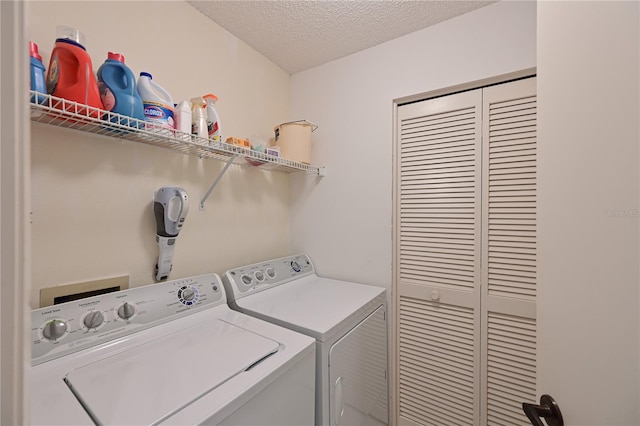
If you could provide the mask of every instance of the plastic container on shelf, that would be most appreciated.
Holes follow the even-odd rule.
[[[272,156],[276,157],[280,157],[280,149],[278,146],[274,146],[272,147],[267,147],[265,151],[266,154]]]
[[[47,93],[45,74],[45,68],[38,50],[38,45],[33,42],[29,42],[30,48],[30,90],[38,92],[46,95]],[[31,102],[42,104],[46,101],[46,96],[35,95],[31,97]]]
[[[140,121],[130,120],[125,120],[122,124],[140,127],[145,118],[142,99],[138,93],[134,74],[125,64],[125,59],[123,55],[116,53],[108,52],[108,58],[100,67],[97,72],[98,86],[101,100],[105,110],[134,118]],[[111,121],[115,122],[119,121],[117,117],[112,117]],[[106,113],[104,118],[107,119]]]
[[[84,46],[84,36],[79,30],[60,25],[57,29],[57,38],[52,52],[46,79],[47,91],[51,95],[69,100],[83,105],[87,105],[96,109],[89,109],[67,104],[64,109],[76,113],[93,117],[99,117],[100,113],[97,109],[102,109],[103,107],[98,90],[97,82],[93,71],[91,59]],[[62,109],[62,102],[54,102],[53,106]]]
[[[316,130],[318,126],[305,120],[299,120],[297,121],[282,123],[274,128],[275,136],[275,145],[280,148],[280,157],[305,164],[311,164],[311,133]]]
[[[174,128],[174,104],[171,95],[163,88],[152,80],[152,74],[145,72],[141,72],[138,81],[138,85],[137,89],[142,99],[144,110],[145,121],[151,124],[148,128],[163,134],[171,134]]]
[[[176,138],[184,140],[191,140],[190,136],[192,127],[192,120],[191,103],[187,101],[182,101],[176,105],[175,110],[175,129],[179,132],[176,132]]]
[[[242,147],[247,149],[251,149],[252,147],[251,142],[247,139],[240,138],[234,137],[229,137],[225,142],[232,145]]]
[[[196,97],[191,99],[192,107],[191,134],[197,137],[207,140],[208,138],[206,110],[207,102],[201,97]]]
[[[214,142],[221,142],[221,128],[220,119],[218,113],[216,109],[215,104],[218,100],[217,96],[213,94],[207,94],[203,96],[206,102],[207,128],[208,134],[208,138]]]
[[[266,150],[267,146],[267,142],[259,136],[257,136],[257,135],[247,139],[251,145],[251,149],[254,151],[259,151],[257,152],[264,153]]]

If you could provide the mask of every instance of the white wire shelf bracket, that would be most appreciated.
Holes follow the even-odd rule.
[[[222,142],[216,142],[153,123],[136,119],[53,96],[30,91],[31,122],[67,128],[89,133],[157,146],[201,157],[221,160],[227,163],[202,203],[207,197],[221,176],[231,163],[267,170],[286,172],[305,172],[312,175],[325,176],[325,168],[298,162]]]

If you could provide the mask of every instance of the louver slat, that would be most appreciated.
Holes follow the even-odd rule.
[[[403,250],[403,252],[405,259],[413,261],[417,264],[420,262],[434,262],[446,264],[453,264],[467,266],[472,266],[473,258],[470,256],[452,255],[451,253],[435,252],[416,250]]]
[[[405,155],[411,155],[415,153],[424,154],[434,154],[446,152],[459,152],[468,150],[469,148],[473,146],[473,140],[463,138],[465,139],[458,139],[447,142],[435,143],[423,140],[419,143],[408,143],[403,148]]]

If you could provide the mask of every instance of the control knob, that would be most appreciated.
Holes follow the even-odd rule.
[[[183,299],[188,302],[192,301],[195,297],[195,291],[191,288],[187,288],[183,290],[181,294]]]
[[[120,318],[124,320],[127,320],[131,318],[135,313],[135,307],[127,302],[123,302],[125,303],[119,307],[117,313]]]
[[[292,269],[296,272],[300,272],[301,271],[301,267],[299,263],[295,260],[293,260],[292,262],[291,260],[291,265]]]
[[[267,268],[266,268],[265,272],[268,277],[272,279],[276,277],[276,272],[274,268],[270,267],[269,267]]]
[[[59,319],[55,319],[45,324],[42,330],[43,337],[49,340],[57,340],[65,334],[67,330],[67,323],[64,321]]]
[[[90,311],[84,318],[83,322],[84,326],[88,329],[94,329],[98,327],[103,323],[104,319],[104,315],[99,311]]]
[[[242,282],[246,285],[250,285],[253,281],[253,279],[250,275],[246,274],[245,274],[241,276],[241,278]]]

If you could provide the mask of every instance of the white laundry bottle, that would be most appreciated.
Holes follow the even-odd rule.
[[[138,80],[137,89],[143,101],[145,121],[152,124],[147,126],[150,130],[171,135],[174,128],[174,104],[171,95],[164,89],[152,80],[152,74],[145,72],[141,72]]]
[[[220,119],[217,111],[214,104],[218,101],[218,97],[213,94],[207,94],[202,97],[205,99],[206,103],[207,125],[208,137],[211,141],[216,142],[221,142],[221,128]]]
[[[191,98],[192,109],[191,134],[197,137],[204,139],[204,141],[197,141],[200,142],[204,142],[208,139],[206,116],[206,109],[207,102],[201,97]]]
[[[192,118],[191,103],[188,101],[182,101],[178,103],[175,109],[175,128],[178,132],[176,133],[176,137],[181,140],[190,140],[190,136],[192,128]]]

